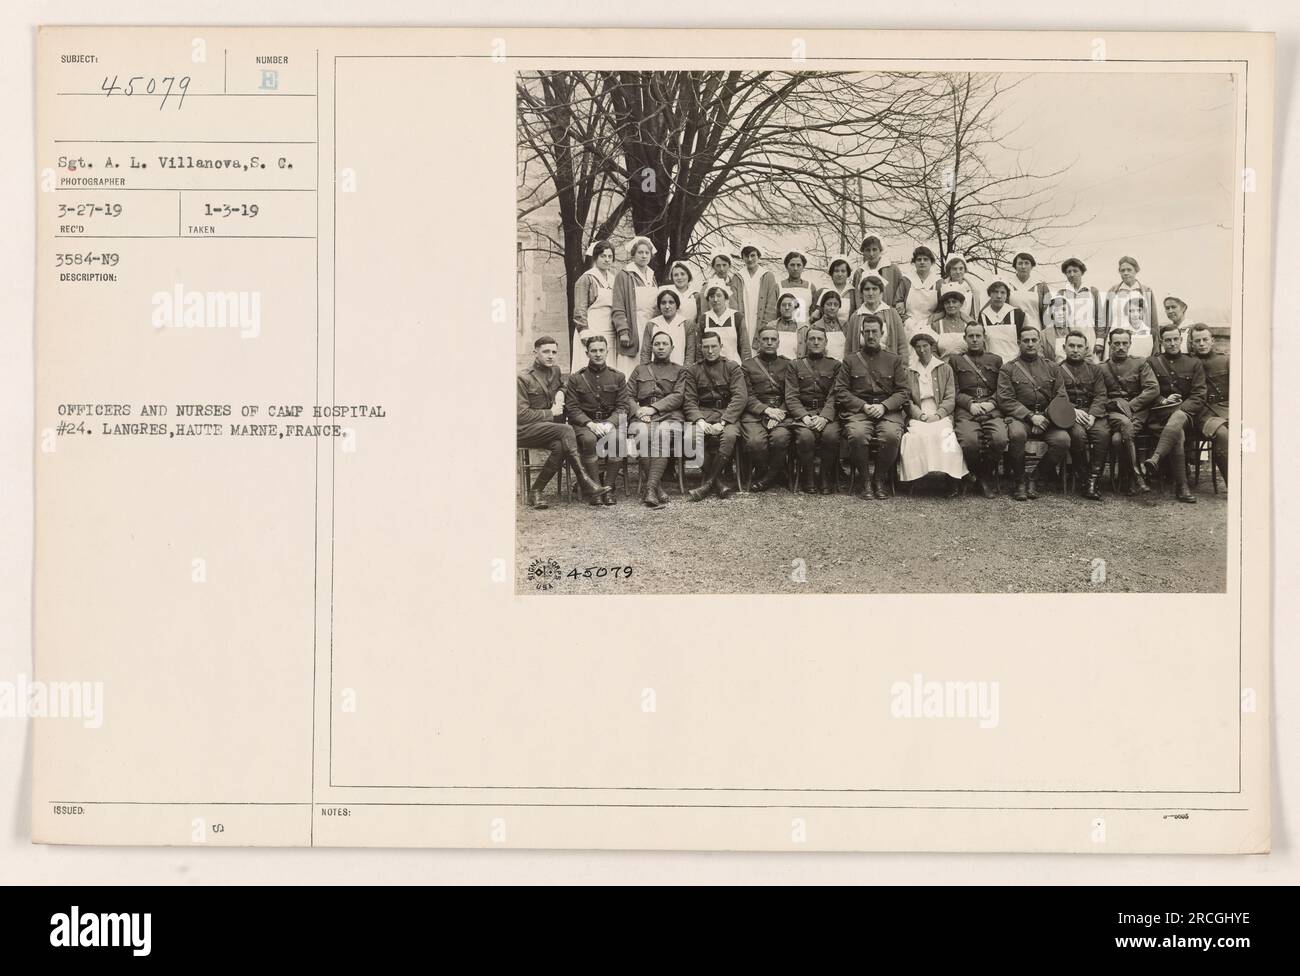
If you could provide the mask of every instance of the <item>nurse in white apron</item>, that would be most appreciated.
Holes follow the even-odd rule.
[[[932,250],[923,245],[914,249],[910,271],[905,272],[911,283],[905,303],[906,315],[904,322],[905,337],[909,343],[912,336],[921,331],[928,330],[930,317],[938,310],[936,285],[938,276],[933,267],[935,259]]]
[[[802,322],[796,318],[798,307],[798,297],[790,291],[783,289],[778,298],[778,317],[774,322],[779,334],[778,343],[778,354],[793,360],[797,358],[798,340],[800,327],[806,325],[806,320]]]
[[[1019,352],[1017,327],[1019,323],[1029,324],[1028,316],[1022,309],[1011,304],[1008,299],[1012,288],[1004,279],[995,279],[988,284],[989,301],[979,313],[978,320],[985,328],[986,350],[999,356],[1006,362],[1016,357]],[[1034,328],[1042,329],[1035,320]]]
[[[847,256],[838,256],[831,261],[828,269],[831,279],[831,284],[825,288],[818,289],[815,293],[810,318],[814,322],[819,321],[821,299],[829,290],[834,292],[840,296],[840,318],[845,322],[849,321],[858,304],[858,294],[851,280],[852,268]],[[828,350],[826,354],[838,359],[840,356]]]
[[[1062,296],[1057,296],[1049,301],[1045,314],[1042,335],[1042,344],[1049,347],[1056,362],[1062,362],[1065,358],[1064,347],[1068,332],[1073,328],[1069,322],[1070,315],[1069,300]],[[1088,333],[1090,344],[1093,330],[1089,328],[1081,328],[1077,330]]]
[[[963,255],[951,254],[946,261],[943,280],[938,283],[937,290],[940,294],[954,289],[965,293],[966,299],[963,311],[973,321],[985,303],[985,296],[983,290],[973,276],[967,277],[968,269]]]
[[[861,298],[849,327],[851,338],[848,348],[850,353],[860,348],[861,327],[864,318],[868,313],[879,317],[881,329],[881,348],[907,359],[909,354],[903,320],[894,308],[884,302],[885,283],[881,277],[873,273],[863,276],[859,283]]]
[[[776,299],[779,292],[774,273],[761,266],[762,252],[756,244],[748,243],[741,248],[742,265],[735,274],[740,287],[734,293],[733,301],[743,312],[745,322],[754,329],[776,317]]]
[[[730,290],[726,286],[716,283],[709,286],[705,295],[708,307],[700,319],[695,339],[692,343],[695,356],[699,357],[698,340],[705,332],[717,332],[721,343],[723,357],[737,363],[749,357],[748,339],[743,322],[743,314],[729,305],[731,297]]]
[[[964,353],[967,349],[965,338],[965,327],[972,319],[966,310],[968,301],[966,293],[945,283],[940,298],[942,311],[932,316],[929,331],[934,334],[937,345],[937,355],[942,358],[954,353]],[[912,347],[912,358],[916,358],[915,346],[909,337],[909,343]],[[924,330],[917,334],[923,334]]]
[[[790,294],[795,297],[797,303],[794,316],[797,325],[807,324],[812,306],[812,284],[803,278],[803,273],[807,265],[807,257],[803,252],[791,251],[785,257],[784,263],[787,273],[786,279],[778,284],[780,294]],[[784,351],[781,355],[788,355]]]
[[[680,304],[679,313],[682,317],[688,320],[693,320],[700,314],[694,285],[694,273],[690,266],[682,261],[676,261],[671,265],[669,273],[670,284],[678,295]],[[642,362],[649,362],[644,357]]]
[[[673,346],[670,352],[670,361],[679,365],[685,365],[684,359],[686,350],[687,330],[693,323],[680,313],[681,302],[678,290],[673,287],[663,287],[658,293],[656,306],[660,314],[649,320],[643,332],[640,351],[640,363],[650,363],[653,359],[652,341],[655,334],[662,331],[672,339]]]
[[[733,270],[732,256],[726,251],[719,249],[712,252],[709,257],[709,275],[701,291],[701,295],[714,284],[724,284],[730,293],[729,305],[743,312],[744,292],[745,282],[741,275]],[[752,320],[747,314],[746,321]]]
[[[823,355],[843,361],[845,353],[847,331],[850,327],[843,311],[839,292],[831,287],[820,291],[813,313],[813,320],[826,331],[827,344]],[[808,325],[798,327],[795,356],[789,358],[804,358],[806,354],[806,337]]]
[[[605,338],[610,349],[618,349],[612,321],[613,276],[611,270],[615,254],[613,246],[604,241],[591,243],[586,252],[593,263],[579,278],[575,286],[574,303],[574,329],[571,353],[571,373],[586,367],[588,361],[583,343],[590,336],[599,335]]]
[[[1127,321],[1115,327],[1128,329],[1133,333],[1130,345],[1130,355],[1138,355],[1145,358],[1150,356],[1155,344],[1155,336],[1148,324],[1152,315],[1141,295],[1132,295],[1125,304],[1123,311]]]
[[[1041,311],[1049,286],[1035,273],[1036,261],[1032,255],[1027,252],[1019,252],[1012,261],[1016,273],[1008,279],[1003,279],[1009,290],[1006,301],[1015,308],[1023,312],[1025,324],[1041,329]]]
[[[621,336],[625,330],[630,340],[630,348],[624,349],[618,341],[612,346],[609,364],[627,376],[640,363],[639,344],[646,323],[656,314],[654,307],[659,288],[649,263],[656,249],[648,237],[637,236],[628,243],[629,262],[615,277],[613,300],[614,330]]]

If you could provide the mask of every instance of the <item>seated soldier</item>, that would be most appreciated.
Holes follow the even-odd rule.
[[[755,469],[763,471],[761,478],[753,487],[754,492],[763,492],[773,487],[785,471],[793,424],[784,405],[786,376],[792,360],[778,354],[779,330],[770,323],[758,329],[758,353],[743,363],[748,399],[741,421],[741,431],[747,456]]]
[[[608,343],[602,335],[592,335],[584,341],[589,364],[570,376],[565,390],[565,411],[576,437],[582,466],[586,471],[589,482],[579,481],[582,491],[591,505],[615,505],[613,492],[592,493],[586,484],[597,482],[599,473],[598,449],[609,452],[610,439],[621,419],[625,422],[630,410],[626,398],[626,379],[621,372],[607,365]],[[606,462],[616,455],[605,452]]]
[[[956,389],[955,434],[967,466],[978,481],[983,497],[994,498],[998,467],[1008,444],[1007,426],[995,399],[998,375],[1003,364],[1000,356],[985,350],[986,332],[983,323],[973,322],[966,325],[964,335],[967,348],[965,352],[952,352],[946,360],[953,371]]]
[[[700,336],[701,359],[687,368],[684,389],[684,412],[686,420],[704,439],[704,464],[702,485],[688,493],[688,499],[694,502],[702,501],[716,491],[720,499],[728,498],[736,490],[726,483],[724,472],[733,458],[739,433],[739,420],[747,401],[747,393],[743,370],[737,363],[721,356],[721,341],[718,333],[709,331]]]
[[[910,397],[904,360],[899,356],[881,348],[881,323],[878,317],[869,314],[862,320],[860,330],[861,348],[846,357],[838,372],[833,393],[842,429],[848,441],[851,460],[862,477],[861,499],[888,499],[881,473],[893,473],[906,420],[904,410]],[[876,451],[876,465],[868,483],[869,449],[873,445]]]
[[[640,466],[643,483],[643,504],[650,509],[660,509],[667,503],[668,497],[661,487],[661,481],[676,442],[680,441],[683,413],[685,378],[686,369],[671,360],[675,342],[669,332],[657,331],[650,340],[651,361],[637,366],[628,380],[627,400],[631,402],[635,419],[629,426],[629,433],[638,445]]]
[[[1129,356],[1133,332],[1124,328],[1114,328],[1108,334],[1110,357],[1101,369],[1107,388],[1106,418],[1112,437],[1112,447],[1118,450],[1123,464],[1125,490],[1130,496],[1151,491],[1137,464],[1135,433],[1145,427],[1150,407],[1159,396],[1159,384],[1146,358]]]
[[[1008,458],[1016,483],[1012,498],[1021,501],[1038,498],[1036,482],[1048,480],[1064,460],[1070,448],[1070,435],[1064,430],[1050,425],[1046,412],[1049,403],[1064,392],[1064,380],[1059,368],[1039,353],[1041,330],[1026,324],[1019,331],[1019,355],[1001,367],[995,399],[999,409],[1008,419]],[[1030,436],[1044,440],[1047,451],[1033,477],[1027,476],[1025,458],[1027,443]]]
[[[1075,412],[1075,423],[1069,430],[1073,463],[1078,472],[1089,472],[1081,493],[1088,500],[1101,500],[1099,481],[1105,465],[1111,430],[1104,420],[1106,397],[1105,379],[1099,366],[1086,360],[1090,352],[1088,338],[1082,331],[1073,329],[1066,335],[1065,358],[1059,365],[1064,381],[1065,391]]]
[[[607,495],[613,488],[595,484],[580,465],[576,438],[573,430],[564,420],[564,394],[560,369],[555,365],[558,357],[558,343],[552,336],[544,335],[534,340],[535,358],[532,366],[517,375],[517,446],[546,449],[549,454],[533,483],[526,487],[526,503],[537,511],[549,508],[541,492],[565,462],[569,464],[584,492],[593,496]]]
[[[1202,324],[1193,325],[1189,334],[1189,343],[1193,353],[1202,363],[1206,381],[1206,405],[1200,417],[1200,431],[1203,438],[1211,442],[1213,462],[1223,477],[1226,486],[1228,478],[1229,418],[1229,358],[1214,350],[1214,337],[1209,327]]]
[[[1160,329],[1161,352],[1148,360],[1160,385],[1160,396],[1149,412],[1146,429],[1160,432],[1156,448],[1142,464],[1149,476],[1157,471],[1161,462],[1167,459],[1173,468],[1176,501],[1195,504],[1196,499],[1187,482],[1184,439],[1186,430],[1193,427],[1203,409],[1207,390],[1203,364],[1196,356],[1180,352],[1181,334],[1177,326],[1170,324]]]
[[[828,332],[819,324],[813,324],[806,331],[806,355],[796,360],[786,371],[785,404],[788,415],[795,423],[793,433],[796,453],[800,469],[799,491],[810,494],[817,490],[814,479],[814,452],[821,460],[821,494],[828,495],[835,492],[839,469],[840,426],[836,418],[833,390],[841,362],[825,354]]]

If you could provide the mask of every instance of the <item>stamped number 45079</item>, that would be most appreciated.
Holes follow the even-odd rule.
[[[607,577],[616,579],[621,578],[626,579],[631,577],[633,572],[633,566],[616,566],[614,567],[591,567],[581,570],[575,567],[566,573],[566,577],[572,579],[602,579]]]

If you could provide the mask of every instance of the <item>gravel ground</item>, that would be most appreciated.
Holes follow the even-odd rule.
[[[598,509],[548,493],[551,509],[541,512],[517,506],[517,588],[522,595],[540,592],[527,573],[535,561],[558,564],[561,574],[593,568],[592,578],[557,577],[548,593],[642,593],[1095,592],[1222,592],[1226,584],[1226,493],[1213,494],[1204,469],[1195,506],[1175,503],[1170,492],[1157,489],[1141,500],[1104,492],[1101,504],[1047,490],[1038,500],[1016,503],[1005,485],[999,498],[942,498],[925,482],[909,498],[905,485],[888,501],[865,501],[846,495],[808,496],[781,491],[688,503],[678,496],[675,483],[667,487],[672,502],[655,512],[617,490],[618,505]],[[594,567],[632,566],[632,574],[595,576]],[[796,560],[804,560],[806,582],[796,582]],[[1105,560],[1103,580],[1094,581],[1096,559]]]

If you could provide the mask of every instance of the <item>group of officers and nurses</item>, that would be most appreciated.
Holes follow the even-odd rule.
[[[1144,493],[1153,462],[1137,463],[1133,434],[1148,427],[1161,438],[1153,457],[1171,459],[1178,501],[1193,501],[1183,470],[1183,428],[1188,425],[1214,444],[1214,460],[1226,476],[1228,367],[1205,326],[1184,326],[1187,304],[1171,295],[1161,305],[1169,321],[1162,326],[1153,291],[1138,279],[1138,261],[1126,255],[1118,263],[1119,281],[1104,292],[1084,283],[1085,263],[1071,256],[1060,265],[1065,284],[1048,285],[1028,251],[1015,255],[1012,274],[984,279],[972,274],[961,255],[950,255],[940,270],[929,247],[917,246],[907,269],[885,261],[880,237],[868,235],[856,269],[845,256],[829,261],[829,284],[816,285],[805,277],[809,259],[799,250],[784,255],[784,278],[764,267],[759,246],[742,246],[738,265],[724,250],[710,254],[708,279],[697,285],[691,265],[674,261],[661,285],[650,265],[656,251],[650,239],[636,236],[627,245],[628,264],[615,273],[613,245],[597,241],[588,250],[591,264],[574,289],[573,356],[567,379],[558,368],[558,342],[547,335],[536,340],[536,363],[519,375],[519,444],[551,448],[541,487],[567,459],[591,504],[612,505],[614,496],[596,479],[596,445],[619,417],[648,428],[698,429],[706,445],[705,478],[691,499],[727,494],[724,469],[740,443],[763,473],[757,491],[776,485],[791,447],[799,457],[800,488],[811,491],[814,450],[824,472],[838,469],[841,433],[865,497],[887,497],[878,470],[895,470],[904,481],[944,473],[953,495],[963,477],[990,495],[1003,453],[1009,459],[1017,500],[1036,496],[1035,479],[1024,470],[1025,442],[1034,437],[1046,442],[1048,469],[1057,469],[1068,455],[1084,476],[1083,496],[1098,499],[1098,480],[1114,435],[1129,493]],[[646,505],[659,508],[668,500],[659,484],[668,458],[641,457]],[[834,491],[832,479],[822,476],[821,492]],[[554,422],[573,429],[566,438]],[[868,453],[878,463],[868,475]]]

